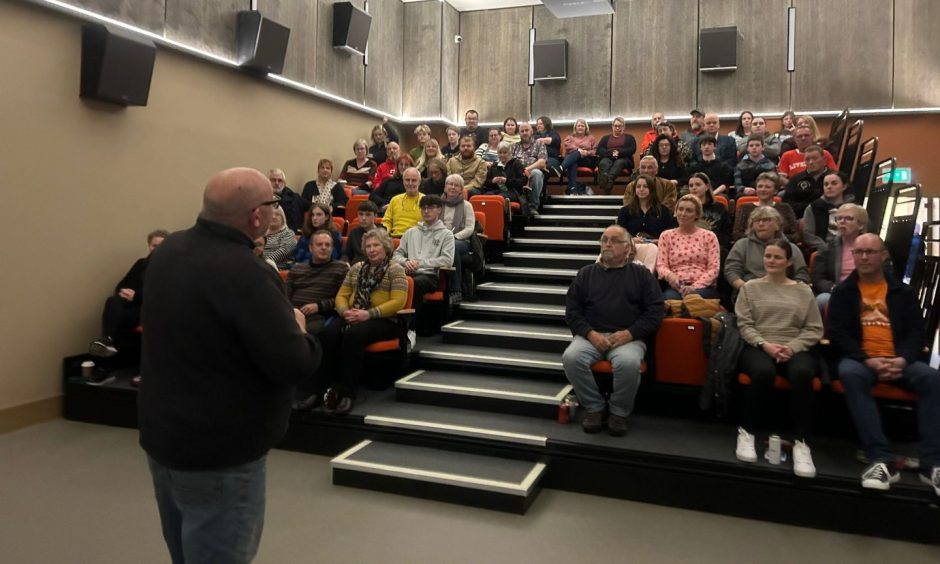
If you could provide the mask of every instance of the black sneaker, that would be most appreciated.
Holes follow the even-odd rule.
[[[92,372],[92,373],[89,377],[85,378],[85,383],[94,386],[101,386],[115,381],[115,377],[108,371],[97,366]]]
[[[628,429],[627,422],[627,418],[613,414],[610,414],[607,422],[608,432],[611,436],[617,437],[626,435]]]
[[[587,412],[581,423],[584,432],[592,434],[600,432],[603,428],[603,419],[604,411],[597,411],[595,412]]]
[[[892,484],[900,480],[900,473],[891,474],[887,464],[879,462],[871,465],[862,473],[862,487],[864,488],[885,491],[889,490]]]
[[[118,351],[112,342],[110,338],[106,338],[102,339],[97,339],[90,344],[89,349],[89,354],[96,357],[103,358],[108,358],[116,355]]]
[[[937,496],[940,496],[940,466],[932,468],[930,474],[920,474],[919,476],[921,481],[931,486]]]

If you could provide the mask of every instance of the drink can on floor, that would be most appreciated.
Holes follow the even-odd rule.
[[[781,438],[775,434],[769,437],[768,442],[768,449],[766,454],[766,458],[772,465],[779,465],[781,462]]]
[[[579,404],[575,395],[573,394],[569,394],[565,397],[564,402],[568,405],[569,419],[574,419],[578,408]]]
[[[558,422],[563,424],[567,424],[569,420],[569,406],[566,401],[562,401],[559,405],[558,416]]]

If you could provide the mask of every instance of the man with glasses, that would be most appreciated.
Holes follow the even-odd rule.
[[[295,233],[302,228],[304,213],[309,209],[311,204],[287,186],[284,172],[280,169],[275,168],[269,171],[269,180],[274,190],[275,197],[279,198],[281,207],[284,209],[287,225]]]
[[[562,356],[566,376],[574,387],[579,401],[586,411],[581,426],[586,433],[596,433],[602,430],[606,414],[608,432],[613,436],[621,436],[627,433],[626,419],[631,413],[640,382],[640,367],[646,351],[645,339],[654,333],[664,317],[663,300],[659,285],[649,270],[634,261],[634,247],[629,233],[618,225],[612,225],[605,230],[601,238],[601,256],[599,262],[581,268],[567,293],[565,319],[573,335],[572,341]],[[613,389],[607,401],[597,385],[590,366],[601,360],[609,360],[613,369]]]
[[[519,124],[520,142],[513,145],[512,156],[523,164],[525,173],[529,179],[529,187],[531,191],[528,197],[527,212],[528,216],[538,216],[543,191],[544,179],[544,171],[548,158],[548,154],[545,144],[537,142],[533,137],[533,129],[530,123],[522,122]]]
[[[150,259],[144,283],[148,295],[142,309],[143,343],[141,374],[144,381],[138,397],[140,443],[148,456],[163,533],[172,561],[250,562],[258,549],[264,518],[266,454],[286,433],[295,385],[317,370],[322,355],[317,340],[305,333],[305,316],[288,301],[277,273],[253,255],[254,240],[265,235],[279,201],[267,176],[251,168],[233,168],[218,173],[210,179],[203,194],[203,208],[193,227],[170,235]]]
[[[882,240],[876,234],[862,234],[857,237],[852,252],[856,270],[833,289],[829,304],[828,322],[831,345],[834,353],[839,358],[838,373],[845,389],[845,398],[870,465],[862,474],[862,487],[884,491],[900,479],[900,474],[894,471],[895,459],[883,429],[877,405],[870,393],[873,386],[884,382],[899,385],[919,395],[920,477],[940,497],[940,373],[920,360],[923,348],[928,342],[917,297],[910,287],[900,282],[884,269],[888,254]]]
[[[597,155],[600,159],[598,166],[599,191],[606,195],[610,193],[615,179],[625,171],[628,176],[633,173],[633,160],[636,149],[636,140],[630,133],[624,133],[625,125],[625,119],[619,116],[614,118],[612,125],[612,134],[603,136],[597,146]]]
[[[809,168],[810,164],[806,161],[805,154],[810,147],[816,146],[813,131],[809,126],[802,126],[796,128],[794,135],[794,140],[796,144],[796,148],[783,153],[778,164],[778,173],[784,178],[792,178]],[[833,158],[829,152],[820,147],[821,154],[824,159],[825,167],[831,170],[836,170],[837,166]]]

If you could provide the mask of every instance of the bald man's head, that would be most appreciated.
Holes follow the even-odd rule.
[[[713,112],[711,112],[704,115],[704,130],[709,134],[717,136],[719,131],[720,125],[720,120],[718,114]]]
[[[253,239],[265,234],[274,212],[273,203],[275,199],[272,185],[266,176],[256,169],[239,167],[224,170],[214,175],[207,183],[203,198],[203,208],[200,216],[205,219],[227,225],[237,229]]]

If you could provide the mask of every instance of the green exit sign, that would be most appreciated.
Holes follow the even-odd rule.
[[[885,182],[904,183],[911,183],[911,168],[896,168],[893,173],[893,177],[889,179],[887,173],[885,176]]]

